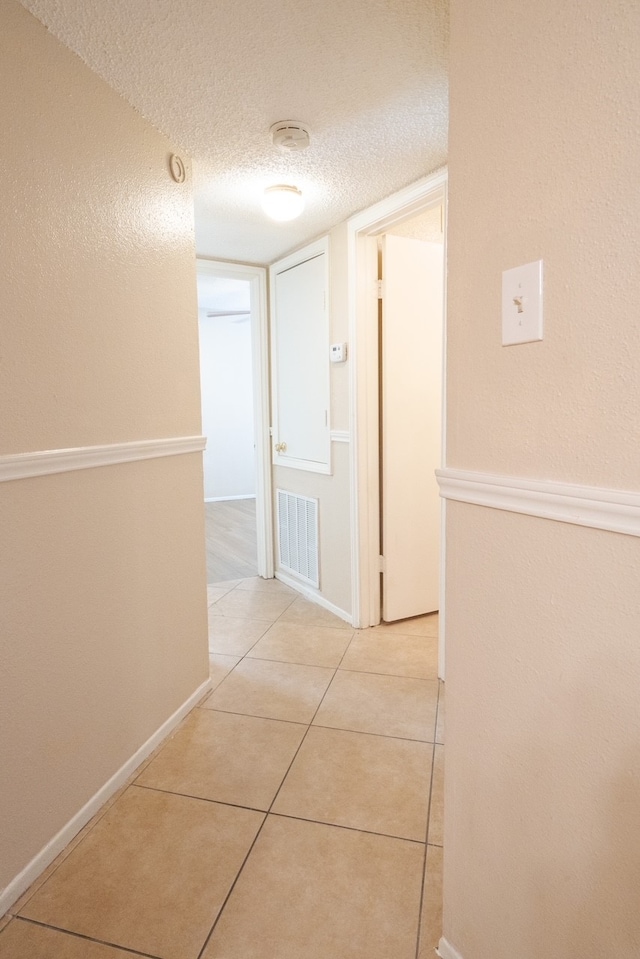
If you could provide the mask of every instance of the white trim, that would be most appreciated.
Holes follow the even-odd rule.
[[[439,942],[438,946],[436,950],[436,955],[440,956],[443,959],[463,959],[462,955],[443,937],[442,937]]]
[[[324,253],[329,253],[329,236],[326,234],[313,241],[295,250],[274,262],[269,267],[271,275],[284,272]]]
[[[138,441],[63,449],[48,450],[4,455],[0,456],[0,482],[4,482],[77,470],[101,467],[177,455],[202,452],[206,445],[206,438],[202,436],[191,436]]]
[[[442,382],[442,417],[441,460],[442,464],[447,464],[447,394],[448,315],[448,177],[444,184],[443,231],[444,248],[443,295],[443,309]],[[438,678],[444,681],[445,675],[446,645],[445,641],[446,631],[446,604],[445,599],[446,571],[446,521],[447,517],[446,500],[443,499],[441,513],[440,570],[439,628],[438,633]]]
[[[442,168],[426,177],[353,216],[348,222],[348,229],[354,232],[382,232],[390,226],[402,220],[409,219],[416,214],[425,210],[425,200],[429,199],[430,194],[445,187],[447,180],[447,168]]]
[[[279,442],[278,389],[278,357],[276,341],[276,279],[278,275],[319,256],[324,255],[325,308],[327,339],[326,381],[327,423],[331,423],[331,374],[328,356],[331,325],[330,238],[326,235],[275,262],[269,267],[270,287],[271,346],[271,394],[272,428],[271,442],[274,446],[271,454],[273,465],[328,475],[332,475],[332,456],[330,431],[327,430],[325,451],[326,461],[322,462],[296,458],[277,452],[275,448]]]
[[[439,679],[445,681],[445,675],[446,645],[445,641],[446,619],[445,586],[446,538],[445,539],[446,521],[446,514],[447,502],[443,497],[441,504],[441,530],[440,553],[440,592],[439,609],[438,632],[438,661],[437,670]]]
[[[332,442],[349,443],[350,441],[350,434],[348,431],[334,430],[330,430],[330,439]]]
[[[256,499],[256,493],[252,494],[246,494],[229,496],[215,497],[205,497],[204,501],[205,503],[222,502],[238,501],[243,500]]]
[[[255,445],[257,560],[258,574],[265,578],[274,578],[272,493],[271,488],[271,448],[269,411],[270,407],[269,386],[269,352],[267,274],[267,268],[196,257],[197,271],[210,275],[243,279],[250,281],[251,335],[253,378],[253,410]]]
[[[140,765],[194,707],[198,702],[212,687],[211,679],[207,679],[188,698],[85,804],[40,851],[28,864],[0,893],[0,918],[10,908],[23,893],[100,809],[109,798],[124,784]]]
[[[352,616],[344,610],[333,604],[318,592],[314,589],[306,586],[294,577],[280,570],[276,570],[275,577],[286,585],[292,588],[314,603],[329,611],[338,617],[351,625],[352,623]]]
[[[327,475],[331,475],[331,464],[319,463],[309,460],[305,460],[287,456],[286,454],[280,454],[274,452],[273,459],[274,466],[301,470],[307,472],[313,472]]]
[[[444,203],[446,223],[447,185],[447,171],[445,167],[351,218],[347,224],[348,300],[350,359],[350,488],[351,504],[352,600],[354,626],[361,627],[376,625],[380,620],[379,567],[378,407],[378,366],[377,325],[371,323],[374,296],[371,269],[375,236],[394,224],[405,220],[439,203]],[[444,609],[445,572],[444,555],[446,531],[442,528],[441,609]],[[443,401],[443,433],[446,433],[446,403]],[[446,345],[446,314],[445,310],[443,341]],[[441,646],[444,642],[444,625],[440,628]]]
[[[436,471],[441,496],[445,499],[548,519],[556,521],[640,537],[640,492],[581,486],[558,482],[450,469]]]

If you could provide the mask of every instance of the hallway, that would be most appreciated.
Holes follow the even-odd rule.
[[[0,923],[0,959],[123,959],[132,955],[172,959],[423,959],[431,956],[441,934],[442,793],[444,725],[444,686],[437,681],[437,614],[393,625],[358,631],[275,580],[253,578],[209,586],[211,670],[214,689],[88,825]]]

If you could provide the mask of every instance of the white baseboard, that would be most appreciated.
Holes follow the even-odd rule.
[[[443,936],[439,942],[436,954],[442,958],[440,959],[462,959],[461,955]]]
[[[0,893],[0,918],[4,915],[8,910],[106,802],[129,778],[136,769],[168,735],[212,687],[211,679],[201,684],[195,691],[88,801],[27,865]]]
[[[256,499],[256,493],[252,494],[248,494],[228,496],[216,497],[205,497],[204,503],[222,502],[252,499]]]
[[[329,611],[347,623],[352,624],[352,618],[351,614],[334,605],[314,589],[303,584],[293,577],[281,571],[277,570],[274,577],[301,594],[306,598]]]

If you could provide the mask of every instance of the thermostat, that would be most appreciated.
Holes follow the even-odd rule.
[[[346,361],[347,357],[347,343],[339,343],[337,344],[332,344],[330,348],[330,359],[332,363],[340,363]]]

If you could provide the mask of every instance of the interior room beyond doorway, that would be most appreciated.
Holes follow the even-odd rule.
[[[240,500],[205,504],[205,534],[207,577],[207,583],[211,585],[257,576],[256,541],[256,520],[255,499]]]
[[[253,410],[251,299],[250,281],[242,278],[206,274],[198,271],[198,303],[201,377],[202,427],[208,442],[203,463],[206,533],[207,582],[214,583],[257,575],[255,432]]]

